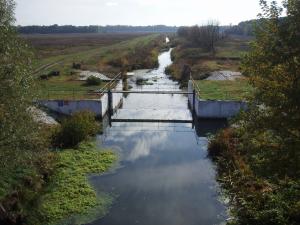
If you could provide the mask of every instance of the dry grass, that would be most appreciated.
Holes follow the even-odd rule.
[[[35,49],[37,56],[41,59],[47,58],[53,56],[61,55],[65,55],[95,48],[96,47],[103,47],[111,45],[130,40],[135,38],[140,37],[147,35],[148,34],[130,34],[123,33],[119,34],[43,34],[21,35],[22,39],[23,38]]]
[[[174,49],[172,55],[174,60],[174,64],[170,68],[171,73],[175,79],[180,80],[181,78],[181,72],[184,65],[189,65],[192,70],[194,79],[201,78],[203,74],[215,71],[225,70],[236,71],[240,71],[240,61],[243,56],[249,49],[250,38],[244,38],[235,36],[233,37],[229,37],[218,42],[216,48],[216,53],[217,54],[213,55],[204,51],[200,48],[196,48],[195,46],[191,47],[183,41],[179,42],[179,46]]]

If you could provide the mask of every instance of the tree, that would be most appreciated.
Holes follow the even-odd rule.
[[[210,144],[210,153],[213,159],[218,161],[220,176],[223,184],[231,193],[230,197],[235,209],[232,211],[234,219],[229,223],[237,225],[241,224],[254,225],[260,224],[293,225],[299,224],[300,212],[299,198],[300,194],[300,59],[300,0],[284,0],[283,8],[279,7],[275,1],[268,5],[266,0],[261,0],[262,13],[255,27],[256,40],[252,43],[251,50],[244,60],[243,65],[243,71],[249,78],[255,89],[254,96],[250,99],[248,111],[243,113],[233,126],[221,132],[216,137]],[[284,8],[287,13],[285,18],[281,17]]]
[[[260,16],[260,22],[256,27],[256,40],[252,45],[252,50],[245,59],[243,65],[244,73],[249,76],[250,80],[256,91],[253,101],[253,108],[248,115],[246,120],[248,128],[256,132],[252,133],[258,135],[268,134],[270,141],[272,140],[273,147],[267,148],[269,153],[274,155],[274,163],[284,164],[280,172],[285,175],[288,174],[293,176],[300,172],[299,168],[300,140],[300,22],[300,2],[297,0],[286,0],[283,5],[287,12],[287,16],[284,20],[280,19],[283,9],[277,6],[276,2],[272,2],[269,6],[265,0],[261,0],[260,3],[264,12]],[[273,152],[277,152],[276,156]],[[284,158],[289,160],[282,160]]]
[[[0,224],[13,224],[22,221],[23,217],[26,212],[21,201],[30,202],[35,194],[25,197],[21,197],[23,191],[32,189],[33,194],[36,189],[32,186],[42,182],[43,176],[46,172],[43,168],[47,168],[47,151],[44,140],[41,136],[39,126],[34,122],[29,110],[33,103],[36,88],[30,65],[32,64],[31,55],[25,43],[19,39],[13,26],[14,20],[14,0],[0,0],[0,100],[0,202]],[[27,185],[24,184],[25,180],[28,181]]]
[[[215,44],[220,38],[220,30],[219,23],[214,21],[210,21],[205,25],[201,26],[183,27],[179,28],[177,34],[178,32],[178,36],[184,38],[188,40],[195,45],[209,52],[215,53]]]

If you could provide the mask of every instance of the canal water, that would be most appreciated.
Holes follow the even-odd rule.
[[[147,225],[207,225],[222,224],[226,219],[226,210],[224,205],[219,199],[219,188],[216,179],[216,172],[212,162],[207,156],[208,133],[212,133],[224,124],[217,121],[199,121],[195,129],[194,124],[184,123],[168,123],[114,122],[104,130],[104,134],[98,136],[98,143],[107,148],[114,149],[120,156],[120,166],[112,172],[104,175],[91,177],[91,182],[98,192],[112,193],[116,198],[108,214],[103,218],[90,224],[95,225],[132,225],[136,224]],[[130,94],[125,96],[122,108],[117,111],[113,118],[120,119],[192,120],[192,115],[188,107],[188,99],[186,95]],[[170,51],[163,53],[159,56],[159,68],[151,71],[135,71],[135,75],[129,78],[128,85],[134,90],[154,90],[179,91],[179,85],[164,73],[165,67],[171,64]],[[146,78],[142,85],[137,85],[136,79]]]

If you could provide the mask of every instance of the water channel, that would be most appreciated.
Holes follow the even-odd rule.
[[[117,196],[113,205],[108,214],[103,218],[90,224],[93,225],[132,225],[136,224],[147,225],[207,225],[222,224],[226,219],[226,208],[220,200],[219,188],[216,179],[216,173],[214,165],[207,156],[207,134],[215,132],[219,127],[225,126],[223,122],[217,121],[199,121],[196,130],[193,124],[187,123],[168,123],[114,122],[104,130],[104,134],[98,136],[98,143],[107,148],[114,149],[120,156],[120,166],[112,172],[104,175],[91,177],[91,182],[97,191],[112,193]],[[192,115],[188,107],[188,99],[186,95],[129,94],[124,100],[122,108],[117,111],[113,118],[118,119],[149,119],[192,120]],[[170,79],[164,72],[166,66],[171,65],[170,51],[160,54],[159,59],[159,68],[151,71],[136,71],[134,76],[129,78],[129,84],[133,90],[153,90],[180,91],[178,83]],[[136,81],[139,76],[148,79],[147,84],[137,86]]]

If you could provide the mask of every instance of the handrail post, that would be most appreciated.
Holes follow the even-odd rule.
[[[108,110],[109,116],[110,118],[113,114],[113,101],[112,103],[113,99],[112,93],[110,88],[108,91]]]
[[[195,107],[196,95],[196,91],[197,90],[193,89],[193,112],[195,112]]]

